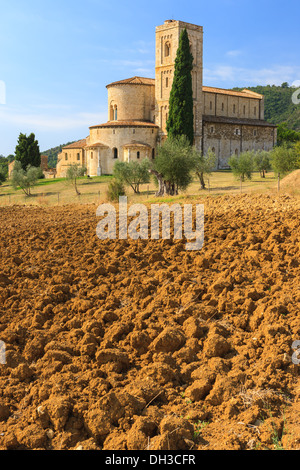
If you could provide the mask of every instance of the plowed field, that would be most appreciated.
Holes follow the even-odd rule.
[[[300,339],[299,303],[300,299],[300,201],[290,196],[248,195],[205,198],[205,244],[201,251],[187,252],[182,240],[99,240],[96,236],[96,206],[73,205],[52,208],[14,206],[0,209],[0,339],[6,347],[6,363],[0,365],[0,449],[19,450],[32,449],[51,450],[203,450],[300,449],[300,399],[299,366],[292,361],[292,343]]]

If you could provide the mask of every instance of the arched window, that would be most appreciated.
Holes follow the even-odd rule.
[[[155,150],[153,147],[152,152],[152,158],[154,161],[155,157]]]
[[[114,110],[113,105],[110,105],[110,121],[114,120]]]
[[[169,80],[167,76],[166,78],[166,88],[168,88],[169,82]]]
[[[170,55],[170,51],[171,47],[169,42],[166,42],[165,45],[165,57],[171,56]]]
[[[117,121],[118,115],[118,110],[117,105],[115,105],[114,110],[114,120]]]
[[[238,156],[238,152],[239,153],[237,148],[235,151],[235,155]]]
[[[118,150],[119,149],[115,148],[114,147],[113,152],[114,159],[118,159]]]
[[[140,159],[140,152],[138,150],[137,155],[137,159]]]

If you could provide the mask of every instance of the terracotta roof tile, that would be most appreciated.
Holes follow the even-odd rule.
[[[62,148],[64,149],[75,149],[84,148],[86,145],[86,139],[81,139],[83,140],[80,140],[71,144],[70,144],[66,146]]]
[[[111,83],[106,86],[108,87],[121,84],[138,85],[148,85],[155,86],[155,79],[142,77],[135,76],[130,78],[114,82]]]
[[[109,148],[108,145],[104,144],[101,142],[93,142],[95,143],[91,143],[87,144],[86,148],[93,148],[97,147],[104,148]]]
[[[203,90],[204,92],[215,93],[233,96],[248,98],[257,99],[261,99],[264,97],[261,95],[246,89],[240,92],[239,91],[224,89],[212,87],[203,86]]]
[[[158,128],[158,126],[153,123],[149,121],[109,121],[109,122],[102,124],[91,126],[90,129],[96,128],[115,127],[145,127]]]
[[[267,122],[263,120],[255,119],[243,119],[227,117],[216,116],[204,115],[203,118],[203,122],[216,123],[232,124],[239,125],[262,126],[263,127],[272,127],[276,128],[277,126],[273,124]]]
[[[132,141],[131,142],[123,145],[124,148],[137,147],[145,148],[144,147],[150,148],[152,147],[148,144],[142,142]]]

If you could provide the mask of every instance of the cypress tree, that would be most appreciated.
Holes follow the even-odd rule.
[[[190,44],[187,31],[185,28],[181,33],[175,63],[174,77],[169,102],[169,112],[166,129],[167,128],[168,137],[176,137],[184,135],[192,146],[194,139],[194,127],[193,104],[192,76],[191,74],[193,67],[193,57],[190,50]]]
[[[27,169],[28,165],[35,167],[40,167],[41,163],[41,156],[38,142],[35,137],[35,134],[31,133],[27,138],[27,135],[20,133],[17,145],[15,151],[15,157],[16,161],[20,161],[22,166],[23,170]]]

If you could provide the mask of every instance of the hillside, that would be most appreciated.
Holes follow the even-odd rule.
[[[300,105],[293,104],[292,100],[292,96],[296,89],[296,88],[288,86],[288,83],[284,83],[280,86],[270,85],[264,86],[248,87],[246,88],[260,94],[264,95],[265,99],[265,119],[269,122],[277,125],[281,123],[286,122],[289,128],[300,132]],[[235,90],[242,90],[242,88],[235,88]]]

